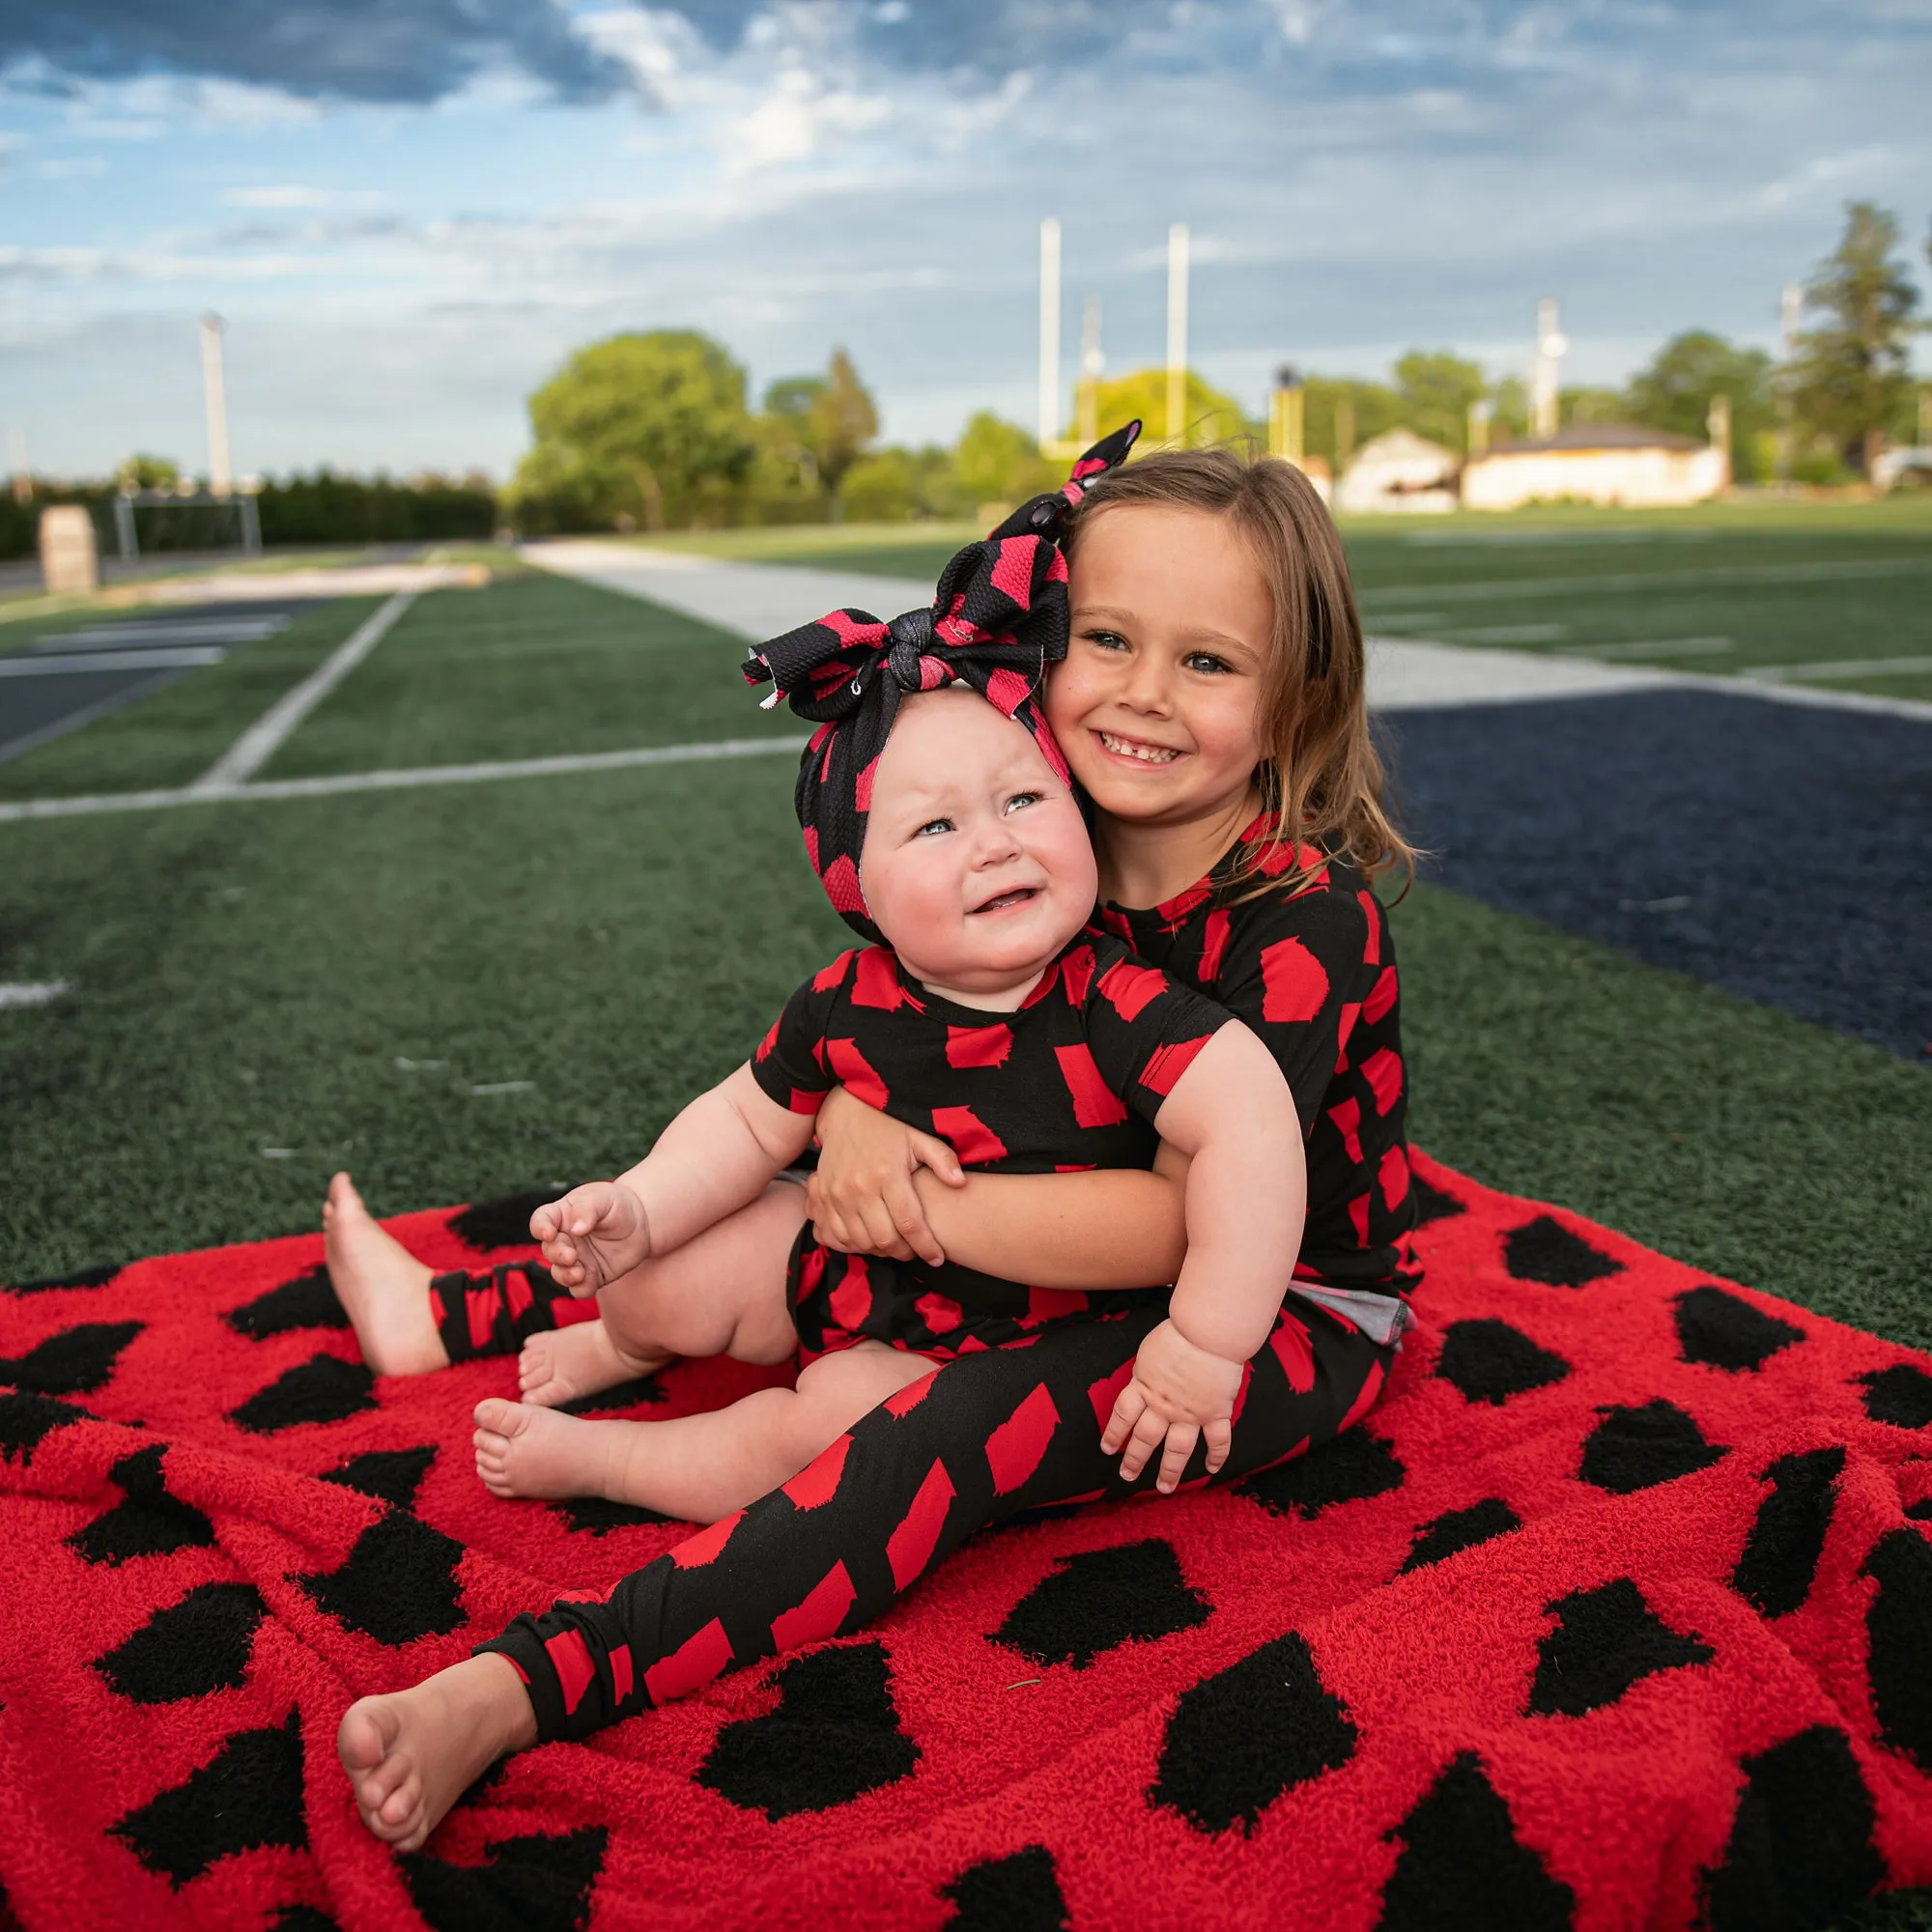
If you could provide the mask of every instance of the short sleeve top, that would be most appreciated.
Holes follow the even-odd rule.
[[[877,946],[847,951],[795,992],[752,1059],[753,1075],[769,1097],[797,1113],[814,1113],[834,1084],[909,1125],[946,1140],[969,1169],[1032,1173],[1149,1165],[1154,1147],[1152,1120],[1191,1062],[1229,1016],[1222,1007],[1138,959],[1112,934],[1087,932],[1068,944],[1016,1011],[999,1012],[963,1007],[933,993],[904,972],[894,952]]]
[[[1259,878],[1235,879],[1246,850],[1268,835],[1272,821],[1263,813],[1202,881],[1149,910],[1102,905],[1094,924],[1131,946],[1138,956],[1212,998],[1255,1032],[1272,1053],[1292,1090],[1307,1144],[1308,1210],[1296,1278],[1350,1291],[1406,1295],[1420,1281],[1409,1241],[1415,1219],[1406,1135],[1406,1070],[1401,1048],[1399,977],[1386,914],[1362,873],[1344,858],[1285,846],[1269,857]],[[1305,861],[1316,866],[1309,877],[1292,876]]]

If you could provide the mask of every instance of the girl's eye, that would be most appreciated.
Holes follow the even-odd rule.
[[[1081,633],[1083,639],[1103,650],[1124,650],[1129,647],[1125,639],[1116,632],[1098,628],[1086,630]]]
[[[1005,809],[1009,813],[1041,801],[1045,795],[1037,791],[1029,791],[1017,794],[1009,799]]]
[[[953,823],[950,818],[940,817],[927,822],[918,827],[914,835],[916,838],[938,833],[953,830]]]
[[[1226,660],[1207,651],[1196,651],[1186,654],[1181,663],[1188,669],[1208,674],[1219,674],[1231,672],[1234,668]]]

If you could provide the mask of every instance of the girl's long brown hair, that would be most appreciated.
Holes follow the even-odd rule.
[[[1314,876],[1327,856],[1346,856],[1369,878],[1398,866],[1413,878],[1416,854],[1396,827],[1384,801],[1385,774],[1367,722],[1363,636],[1346,557],[1334,523],[1306,477],[1291,464],[1273,459],[1245,460],[1222,448],[1159,451],[1097,478],[1069,519],[1065,540],[1069,557],[1077,554],[1080,529],[1110,508],[1135,505],[1187,508],[1228,518],[1245,535],[1270,592],[1274,617],[1262,692],[1263,736],[1268,748],[1256,779],[1275,820],[1270,834],[1248,848],[1233,882],[1266,877],[1284,847],[1293,855],[1304,843],[1317,851],[1274,874],[1293,884]]]

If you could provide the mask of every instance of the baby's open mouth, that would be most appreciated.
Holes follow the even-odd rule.
[[[1039,896],[1039,888],[1024,887],[1013,889],[998,895],[974,909],[975,915],[1010,909]]]
[[[1163,765],[1173,762],[1180,753],[1177,750],[1128,738],[1123,738],[1103,730],[1094,732],[1107,752],[1154,765]]]

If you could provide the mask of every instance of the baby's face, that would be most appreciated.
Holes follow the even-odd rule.
[[[1031,734],[975,692],[955,686],[905,696],[875,770],[860,878],[872,918],[912,975],[940,992],[998,994],[1037,974],[1078,931],[1092,912],[1097,888],[1094,857],[1086,827],[1066,782],[1053,773]]]

